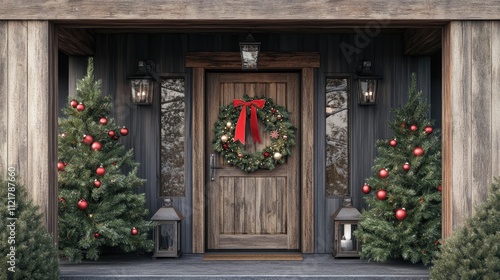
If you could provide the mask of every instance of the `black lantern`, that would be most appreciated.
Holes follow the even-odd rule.
[[[178,257],[182,254],[181,249],[181,220],[185,218],[178,210],[171,205],[171,200],[167,197],[164,201],[164,205],[152,216],[151,220],[156,221],[157,225],[154,230],[153,235],[155,246],[153,258],[162,257]]]
[[[383,78],[381,76],[377,76],[372,73],[371,65],[371,61],[363,61],[362,64],[358,67],[355,79],[357,80],[358,86],[358,103],[361,105],[375,105],[376,103],[377,90],[378,86],[378,81]]]
[[[154,89],[155,87],[155,82],[160,83],[159,77],[156,73],[156,66],[154,62],[150,60],[140,60],[139,63],[139,68],[135,75],[129,76],[127,78],[130,82],[131,91],[132,97],[132,102],[137,105],[150,105],[152,102]]]
[[[250,32],[246,38],[244,42],[240,42],[240,47],[242,66],[242,70],[258,70],[258,62],[261,42],[256,42],[254,38]]]
[[[361,215],[359,211],[352,206],[351,198],[345,198],[341,207],[331,216],[334,224],[333,256],[337,258],[346,257],[359,257],[360,244],[353,234],[357,227],[357,225]]]

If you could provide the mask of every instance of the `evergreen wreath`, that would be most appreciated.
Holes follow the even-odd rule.
[[[244,106],[236,106],[232,104],[220,107],[218,118],[214,126],[215,137],[212,142],[214,150],[220,153],[228,164],[237,167],[246,172],[253,172],[259,169],[266,169],[273,170],[277,164],[281,164],[285,163],[285,158],[291,155],[291,147],[295,145],[295,133],[296,129],[289,119],[290,113],[282,106],[276,105],[271,98],[261,97],[250,97],[245,95],[242,100],[234,100],[237,101],[250,102],[266,100],[261,109],[255,108],[258,119],[262,121],[265,125],[264,131],[270,131],[271,144],[267,146],[262,150],[251,153],[246,150],[244,144],[239,140],[235,140],[235,133],[239,117],[243,108],[246,110],[246,119],[251,120],[252,105]],[[254,134],[254,141],[259,141]]]

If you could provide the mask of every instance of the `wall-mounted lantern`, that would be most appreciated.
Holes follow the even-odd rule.
[[[162,257],[178,257],[182,255],[181,246],[181,221],[184,217],[177,209],[172,206],[170,198],[164,198],[164,204],[153,216],[150,220],[156,221],[157,225],[154,230],[153,234],[153,238],[155,245],[153,258]]]
[[[126,78],[130,81],[131,92],[132,96],[132,103],[138,105],[149,105],[152,103],[155,86],[155,82],[160,84],[161,82],[157,73],[156,72],[156,66],[154,62],[150,60],[139,60],[139,68],[137,72],[133,75]]]
[[[356,258],[359,257],[360,244],[353,234],[357,227],[357,225],[361,215],[359,211],[352,206],[351,198],[345,198],[342,205],[332,216],[334,226],[333,249],[332,255],[337,258],[348,257]]]
[[[378,81],[383,77],[374,75],[371,68],[371,61],[363,61],[361,65],[358,67],[355,78],[357,80],[358,88],[357,90],[358,94],[358,105],[375,105],[376,101],[378,85]]]
[[[239,42],[240,48],[241,57],[242,65],[242,70],[258,70],[258,63],[261,43],[256,41],[252,35],[253,34],[249,32],[244,42]]]

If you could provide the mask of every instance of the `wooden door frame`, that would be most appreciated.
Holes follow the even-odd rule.
[[[300,98],[301,108],[301,121],[300,125],[301,133],[301,153],[302,159],[300,165],[301,172],[300,183],[300,202],[301,208],[300,241],[301,253],[314,253],[314,164],[313,160],[314,156],[314,68],[320,67],[320,54],[315,52],[277,52],[275,53],[262,53],[259,58],[259,70],[301,70]],[[192,253],[205,253],[205,219],[206,215],[205,172],[205,142],[210,140],[205,138],[205,70],[236,70],[241,69],[241,62],[240,53],[234,52],[195,52],[186,54],[186,67],[192,68],[192,140],[193,146],[192,171]]]

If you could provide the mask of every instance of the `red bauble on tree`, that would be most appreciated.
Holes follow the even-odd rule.
[[[405,208],[398,208],[400,209],[396,210],[395,215],[396,219],[400,221],[405,220],[407,216],[407,212]]]
[[[100,235],[97,231],[95,234],[94,232],[94,236],[95,238],[99,238],[100,236]]]
[[[88,202],[84,199],[83,198],[79,200],[77,204],[77,206],[81,211],[82,209],[82,211],[87,209],[88,207]]]
[[[94,185],[97,189],[98,188],[101,186],[101,182],[99,180],[95,179],[94,181]]]
[[[124,136],[128,135],[129,131],[125,126],[121,128],[120,133],[123,137]]]
[[[74,108],[77,108],[78,104],[79,104],[78,101],[77,101],[73,99],[73,100],[70,101],[70,106]]]
[[[424,150],[420,147],[416,147],[414,150],[414,155],[417,156],[422,156],[424,154]]]
[[[104,175],[106,171],[104,167],[102,165],[96,169],[96,173],[98,176],[102,176]]]
[[[89,145],[90,145],[94,142],[94,138],[90,135],[84,135],[82,140],[84,144]]]
[[[137,229],[134,227],[131,229],[131,235],[135,235],[134,236],[138,234],[139,233]]]
[[[376,195],[377,199],[382,200],[386,200],[387,198],[387,192],[384,190],[380,190],[378,191],[377,191]]]
[[[430,126],[426,126],[424,129],[424,133],[428,135],[432,133],[433,132],[433,128]]]
[[[95,151],[100,151],[102,148],[102,146],[100,142],[93,142],[91,146],[91,149]]]
[[[442,192],[442,185],[441,184],[437,186],[437,190],[440,192]]]
[[[264,157],[266,157],[266,158],[270,156],[269,152],[264,152]]]
[[[364,183],[363,187],[362,185],[362,192],[365,194],[367,194],[371,192],[371,188],[367,183]]]
[[[63,171],[65,170],[65,166],[66,166],[64,162],[58,162],[57,166],[58,170],[59,171]]]
[[[398,144],[397,143],[396,139],[392,139],[392,141],[391,139],[389,143],[390,145],[390,146],[394,147]]]
[[[410,128],[411,131],[415,131],[419,128],[415,125],[411,125]]]
[[[222,145],[223,149],[228,149],[229,145],[228,147],[228,144],[225,143]]]
[[[59,200],[60,203],[65,203],[66,201],[67,200],[63,197],[60,197]]]
[[[110,130],[109,132],[108,130],[108,135],[109,137],[113,138],[116,134],[114,130]]]
[[[408,171],[410,170],[410,164],[407,162],[403,164],[403,170]]]
[[[106,125],[107,123],[107,118],[106,117],[102,117],[101,119],[100,117],[99,123],[102,125]]]
[[[383,168],[379,170],[379,177],[383,179],[387,178],[389,175],[388,171],[386,170],[388,169]]]
[[[81,112],[82,111],[86,108],[85,107],[83,103],[79,103],[76,108],[77,110]]]

